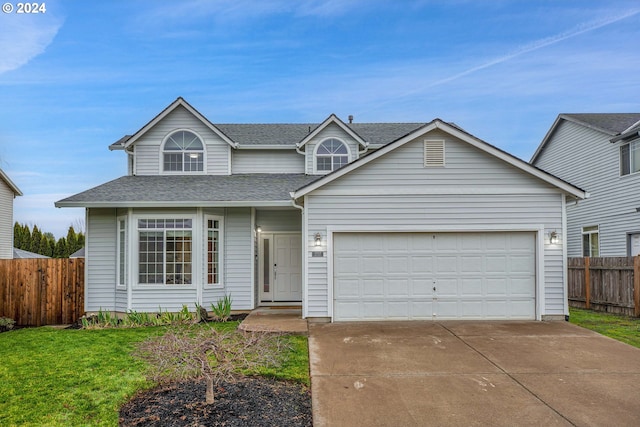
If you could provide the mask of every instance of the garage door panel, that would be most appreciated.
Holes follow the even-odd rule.
[[[359,267],[360,258],[355,256],[348,256],[342,255],[341,257],[336,259],[334,263],[334,271],[336,275],[342,275],[351,273],[354,274],[359,274],[362,270],[360,266]]]
[[[439,274],[444,273],[456,273],[458,269],[458,258],[455,256],[435,256],[435,273]]]
[[[411,272],[414,274],[425,273],[430,274],[433,270],[433,256],[419,256],[411,255]]]
[[[405,274],[410,271],[409,266],[410,259],[406,255],[401,257],[397,256],[392,256],[386,257],[386,274],[392,274],[396,273]]]
[[[532,298],[535,296],[534,293],[535,284],[531,278],[527,277],[519,278],[515,277],[510,279],[510,284],[511,296],[520,297],[525,297]]]
[[[461,256],[460,259],[461,263],[460,267],[460,271],[464,273],[477,273],[479,274],[483,272],[483,256]]]
[[[334,238],[334,316],[335,320],[433,319],[535,319],[535,233],[490,233],[335,233]]]
[[[385,289],[385,280],[380,277],[377,278],[366,278],[362,279],[362,290],[361,294],[364,298],[377,297],[385,297],[384,287]]]
[[[480,278],[463,278],[461,281],[462,288],[461,289],[461,293],[468,296],[473,297],[482,297],[484,292],[483,291],[483,280]]]

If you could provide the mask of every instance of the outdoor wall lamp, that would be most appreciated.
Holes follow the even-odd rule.
[[[261,233],[262,231],[261,227],[258,225],[256,229],[257,234],[258,233]]]
[[[556,231],[552,231],[549,236],[549,240],[550,244],[554,244],[554,245],[559,243],[559,237],[557,232]]]
[[[321,235],[319,232],[315,234],[314,239],[315,245],[316,247],[320,247],[321,245]]]

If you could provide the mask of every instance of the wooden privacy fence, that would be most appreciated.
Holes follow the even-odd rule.
[[[70,259],[64,259],[24,259],[0,260],[0,316],[11,318],[16,321],[16,325],[31,326],[38,326],[58,324],[71,324],[84,314],[84,258]]]
[[[568,296],[570,306],[640,317],[640,256],[634,257],[568,258]]]

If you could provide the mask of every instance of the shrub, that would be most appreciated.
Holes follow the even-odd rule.
[[[162,382],[184,379],[206,378],[206,401],[209,405],[215,401],[215,387],[223,381],[232,382],[240,376],[242,371],[254,371],[260,367],[277,367],[279,362],[278,357],[282,351],[283,341],[281,335],[263,333],[245,333],[235,330],[218,330],[208,325],[200,326],[193,325],[188,327],[172,328],[165,335],[151,339],[140,344],[134,355],[149,363],[149,376],[153,381]]]
[[[4,317],[0,317],[0,332],[4,332],[13,329],[15,322],[13,319]]]
[[[232,299],[230,295],[226,295],[222,298],[218,299],[217,304],[211,304],[214,319],[218,321],[226,322],[230,319],[231,311]]]

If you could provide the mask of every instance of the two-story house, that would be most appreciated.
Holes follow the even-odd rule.
[[[568,256],[634,256],[640,254],[640,172],[640,113],[586,113],[582,114],[560,114],[555,121],[530,160],[533,165],[588,191],[589,196],[586,200],[578,201],[567,206],[567,236]]]
[[[13,232],[14,228],[13,213],[13,204],[15,197],[24,195],[6,174],[0,168],[0,259],[12,259],[14,255],[13,244]]]
[[[117,141],[109,148],[124,151],[128,164],[128,175],[57,202],[56,207],[86,207],[86,309],[122,312],[172,310],[197,302],[207,307],[227,293],[233,299],[233,310],[248,310],[267,305],[301,305],[303,317],[318,320],[431,319],[528,319],[563,318],[567,314],[565,244],[553,236],[564,235],[566,199],[584,199],[584,191],[534,167],[438,118],[428,123],[370,123],[344,122],[334,115],[317,124],[214,124],[180,97],[138,131]]]

